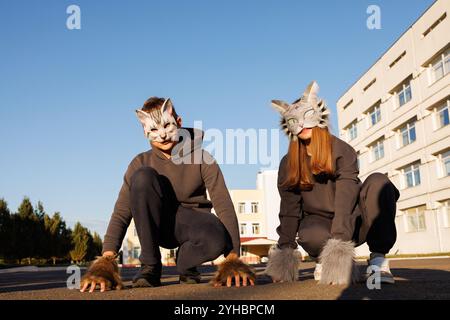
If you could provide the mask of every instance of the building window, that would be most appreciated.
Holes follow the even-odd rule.
[[[352,99],[344,105],[343,108],[344,109],[348,108],[353,102],[353,99]]]
[[[260,233],[260,225],[257,223],[253,223],[252,226],[252,231],[253,235],[259,235]]]
[[[372,162],[376,161],[384,157],[384,143],[383,139],[381,139],[377,141],[370,146],[371,152]]]
[[[425,211],[425,206],[421,206],[421,207],[412,208],[405,210],[406,228],[406,232],[417,232],[426,230]]]
[[[406,51],[403,51],[400,56],[397,57],[389,66],[390,69],[394,67],[393,66],[397,64],[406,54]]]
[[[400,141],[399,146],[403,147],[410,144],[415,141],[416,141],[416,133],[415,126],[416,120],[412,120],[414,121],[409,122],[399,129],[399,135]]]
[[[449,48],[441,54],[430,64],[431,76],[431,83],[433,83],[439,80],[449,73],[450,69],[450,48]]]
[[[238,213],[241,214],[245,213],[245,202],[239,202],[238,205]]]
[[[438,161],[438,176],[441,177],[441,178],[450,176],[450,150],[449,150],[445,152],[437,155]]]
[[[437,126],[438,129],[446,126],[450,123],[449,112],[449,100],[447,100],[445,104],[435,109]]]
[[[355,119],[355,121],[351,123],[347,130],[348,134],[348,139],[349,141],[354,140],[357,136],[357,122]]]
[[[169,259],[172,258],[176,258],[176,254],[177,250],[175,249],[170,249],[168,253],[168,257]]]
[[[440,209],[441,212],[443,216],[443,224],[445,228],[450,228],[450,199],[448,199],[442,202],[442,206]]]
[[[422,33],[423,37],[425,37],[441,23],[446,17],[446,12],[444,12],[444,14],[437,20],[427,29]]]
[[[132,258],[135,259],[139,259],[140,254],[141,250],[142,249],[138,246],[134,247],[133,246],[132,254]]]
[[[412,98],[412,96],[411,85],[410,80],[402,85],[401,90],[397,95],[398,97],[398,104],[400,108],[402,106],[411,100]]]
[[[369,82],[363,89],[364,92],[368,90],[374,83],[375,85],[376,79],[375,77],[374,79]]]
[[[420,163],[414,163],[416,164],[407,165],[409,166],[405,167],[401,170],[403,174],[403,187],[405,188],[409,188],[414,187],[420,185],[421,181],[420,172]]]
[[[381,112],[380,105],[378,105],[374,107],[369,114],[370,114],[370,122],[372,126],[379,122],[381,119]]]
[[[258,202],[252,202],[251,205],[251,213],[258,213]]]
[[[240,233],[241,235],[245,235],[246,234],[246,230],[247,226],[245,223],[241,223],[240,226]]]

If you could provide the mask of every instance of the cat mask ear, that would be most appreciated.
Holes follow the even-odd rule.
[[[272,107],[277,111],[282,114],[286,112],[289,107],[289,104],[283,101],[279,100],[272,100],[271,103]]]
[[[316,81],[312,81],[307,87],[304,92],[302,98],[303,101],[314,104],[317,104],[319,89],[320,89],[319,86]]]
[[[166,112],[171,115],[173,115],[173,105],[169,97],[168,99],[166,99],[161,108],[161,114],[165,113]]]
[[[137,116],[142,125],[145,125],[146,124],[146,120],[149,116],[148,113],[145,112],[140,109],[136,109],[138,110],[135,110]]]

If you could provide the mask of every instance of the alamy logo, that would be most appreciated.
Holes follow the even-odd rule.
[[[194,121],[194,128],[198,129],[194,134],[193,140],[190,139],[191,135],[187,129],[179,129],[177,134],[179,139],[183,142],[175,146],[172,151],[172,161],[176,164],[198,164],[205,163],[209,164],[216,162],[219,164],[258,164],[266,168],[274,168],[279,162],[279,149],[280,131],[277,129],[226,129],[224,133],[218,129],[211,128],[203,131],[202,126],[202,121]],[[203,153],[201,147],[204,142],[204,150],[208,153]],[[202,140],[202,131],[205,137]]]
[[[377,29],[377,30],[381,29],[381,10],[379,6],[377,5],[369,5],[367,8],[366,13],[370,15],[367,19],[366,24],[368,29],[371,30]]]
[[[68,289],[72,290],[75,289],[80,289],[80,285],[81,273],[80,267],[76,265],[71,265],[66,269],[66,273],[71,275],[67,278],[66,284]]]
[[[66,27],[70,30],[80,30],[81,28],[81,10],[79,6],[77,5],[69,5],[66,10],[66,13],[70,15],[69,16],[66,21]]]
[[[367,274],[369,275],[366,281],[366,285],[369,290],[375,290],[373,289],[380,290],[381,288],[381,280],[380,267],[379,267],[375,265],[372,265],[367,268]]]

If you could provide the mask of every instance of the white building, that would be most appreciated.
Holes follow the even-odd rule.
[[[264,190],[258,188],[253,190],[230,190],[230,195],[234,205],[238,220],[240,232],[241,246],[241,259],[248,263],[260,263],[262,258],[267,257],[270,246],[276,243],[276,241],[267,237],[270,230],[267,223],[267,216],[265,207],[266,199]]]
[[[391,46],[338,100],[337,106],[340,137],[352,145],[358,153],[361,177],[363,181],[370,173],[379,172],[386,174],[402,193],[397,206],[396,224],[398,235],[398,240],[391,253],[429,253],[450,252],[450,129],[449,122],[450,88],[450,0],[438,0],[424,12],[422,16],[401,35]],[[358,251],[362,254],[368,253],[366,247]]]

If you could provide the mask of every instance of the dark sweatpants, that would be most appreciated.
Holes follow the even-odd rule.
[[[367,177],[362,185],[359,198],[359,204],[361,211],[361,215],[356,218],[355,229],[353,236],[353,240],[357,246],[367,242],[370,251],[384,254],[388,253],[395,243],[396,239],[396,229],[395,225],[396,203],[400,195],[399,191],[387,177],[380,173],[373,173]],[[328,239],[332,238],[331,231],[332,219],[314,214],[305,214],[299,226],[298,235],[299,237],[297,241],[310,256],[314,258],[318,257]]]
[[[130,208],[132,213],[141,247],[141,254],[139,258],[142,264],[154,265],[161,263],[161,257],[159,246],[170,249],[179,247],[177,257],[177,269],[182,274],[186,273],[188,269],[199,265],[207,261],[213,260],[223,254],[228,254],[232,248],[232,240],[222,222],[212,213],[196,209],[183,207],[178,202],[170,182],[166,177],[158,174],[156,170],[150,167],[144,167],[137,170],[130,179]]]

